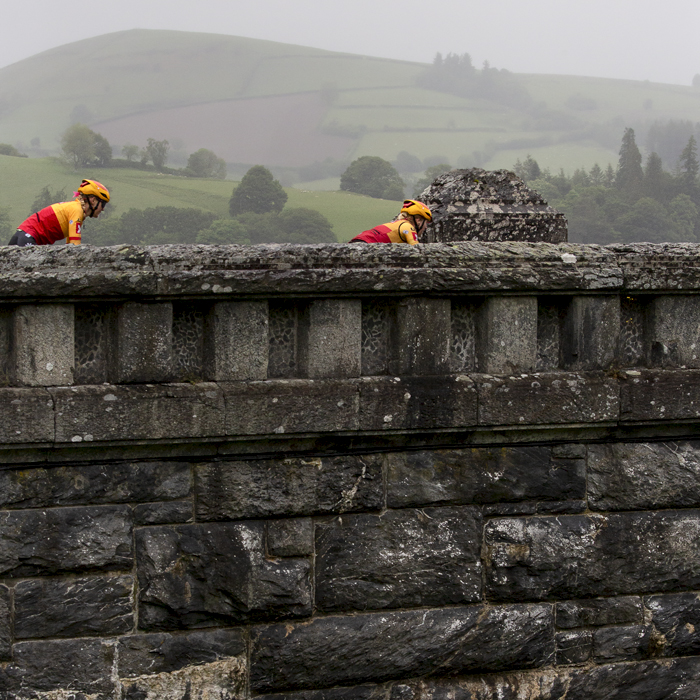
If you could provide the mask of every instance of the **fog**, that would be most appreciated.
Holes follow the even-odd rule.
[[[183,30],[237,35],[352,53],[429,63],[437,52],[469,53],[476,67],[488,60],[492,66],[522,73],[552,73],[628,79],[688,85],[700,70],[700,43],[696,37],[700,21],[699,0],[668,0],[662,4],[635,0],[529,0],[501,0],[491,3],[457,0],[434,0],[430,3],[413,0],[358,0],[335,4],[319,0],[174,0],[122,0],[69,5],[51,0],[35,0],[31,3],[5,3],[2,12],[3,40],[0,44],[0,68],[53,47],[106,33],[135,28]],[[90,67],[76,67],[76,78]]]

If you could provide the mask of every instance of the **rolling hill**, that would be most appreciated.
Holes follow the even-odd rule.
[[[225,159],[236,175],[255,162],[278,168],[295,168],[330,159],[344,162],[362,155],[377,155],[392,161],[403,150],[420,159],[447,160],[454,166],[477,165],[491,169],[510,166],[530,152],[543,167],[573,169],[615,162],[624,126],[643,130],[654,121],[699,120],[700,90],[689,87],[630,81],[564,76],[515,74],[519,84],[531,97],[530,107],[510,106],[484,98],[467,98],[417,86],[428,65],[331,52],[279,43],[222,35],[133,29],[88,39],[47,51],[0,70],[0,142],[12,143],[33,157],[58,153],[61,133],[76,120],[103,134],[118,151],[126,142],[143,146],[147,138],[167,139],[171,146],[170,163],[183,164],[188,154],[204,146]]]

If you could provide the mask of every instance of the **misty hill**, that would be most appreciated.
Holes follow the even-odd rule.
[[[507,83],[528,99],[514,100],[483,93],[465,96],[438,89],[427,79],[430,65],[337,53],[285,44],[220,35],[169,31],[131,30],[80,41],[47,51],[0,70],[0,141],[14,144],[32,156],[57,153],[61,134],[72,123],[83,122],[106,137],[118,152],[125,143],[144,145],[147,138],[169,139],[173,164],[198,148],[209,148],[231,164],[298,167],[329,159],[341,161],[368,154],[394,160],[402,150],[421,160],[447,160],[453,165],[480,165],[487,168],[508,167],[530,152],[542,166],[571,169],[615,162],[624,126],[634,126],[642,134],[655,121],[699,119],[700,90],[689,87],[583,77],[509,74]]]

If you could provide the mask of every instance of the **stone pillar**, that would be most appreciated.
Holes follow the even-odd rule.
[[[361,376],[361,319],[362,313],[361,302],[358,298],[350,300],[316,300],[309,303],[300,314],[298,343],[300,376],[313,379],[322,378],[344,378]]]
[[[479,311],[476,330],[477,362],[479,371],[490,374],[509,374],[515,372],[532,372],[536,369],[537,349],[537,298],[533,296],[502,296],[487,298]]]
[[[172,327],[173,313],[172,304],[167,302],[149,303],[127,302],[119,308],[117,316],[117,370],[116,375],[118,383],[139,383],[167,381],[172,378],[173,353],[172,348]]]
[[[700,296],[692,295],[659,296],[651,302],[649,309],[648,335],[650,347],[651,363],[656,366],[700,368]]]
[[[205,336],[205,373],[208,379],[219,381],[261,380],[267,378],[269,341],[268,337],[269,313],[267,301],[248,301],[244,302],[217,302],[213,307],[206,321]]]
[[[416,375],[434,375],[450,373],[451,307],[450,299],[416,298],[400,300],[396,310],[395,328],[389,349],[390,354],[389,363],[391,373],[399,376]]]
[[[564,368],[572,370],[596,370],[609,368],[615,360],[619,343],[620,325],[620,303],[619,296],[575,296],[571,301],[566,311],[563,327],[561,345]]]
[[[15,380],[19,385],[34,386],[56,386],[72,384],[75,358],[74,339],[74,308],[72,304],[39,304],[18,306],[15,310],[13,321],[14,351],[13,356]]]
[[[11,308],[6,308],[0,307],[0,386],[10,385],[12,376],[11,345],[13,318],[13,313]]]

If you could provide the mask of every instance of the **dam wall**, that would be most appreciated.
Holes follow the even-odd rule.
[[[700,247],[689,245],[580,246],[575,244],[462,242],[419,246],[191,246],[1,249],[0,267],[0,697],[10,700],[174,699],[405,700],[698,699],[700,671]]]

